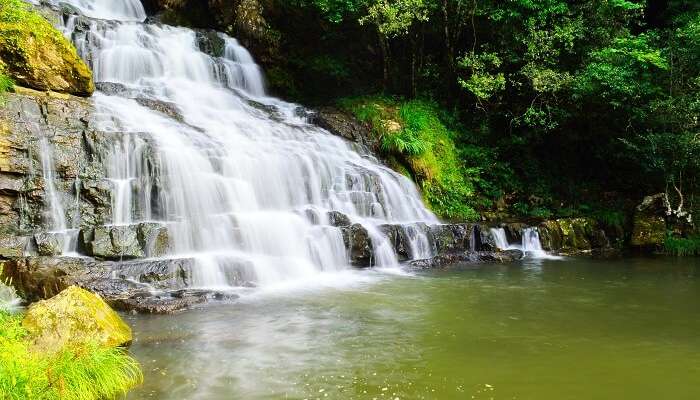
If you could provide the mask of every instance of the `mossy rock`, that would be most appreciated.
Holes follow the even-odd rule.
[[[66,346],[79,346],[92,343],[109,347],[114,347],[129,344],[132,340],[132,333],[130,328],[120,317],[117,313],[108,306],[100,296],[75,286],[71,286],[49,300],[40,301],[30,306],[22,322],[23,327],[27,330],[36,347],[44,352],[62,348]]]
[[[17,84],[44,91],[53,91],[83,96],[90,96],[95,89],[90,69],[78,55],[73,45],[43,17],[33,10],[31,6],[20,0],[0,0],[0,70],[11,77]]]
[[[666,223],[663,217],[638,213],[634,218],[633,231],[630,244],[635,247],[643,247],[647,248],[654,247],[661,247],[664,243],[666,236]]]

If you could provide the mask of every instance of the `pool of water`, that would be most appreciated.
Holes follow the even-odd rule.
[[[171,316],[126,316],[137,338],[131,352],[142,362],[146,383],[129,395],[134,399],[558,399],[700,399],[700,259],[651,258],[598,261],[582,257],[505,265],[483,265],[413,274],[378,272],[355,272],[321,277],[316,281],[258,291],[230,304],[217,304]]]

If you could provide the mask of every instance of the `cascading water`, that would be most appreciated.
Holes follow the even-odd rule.
[[[490,232],[498,249],[505,250],[513,248],[509,243],[506,234],[505,229],[501,228],[490,228]]]
[[[248,52],[233,38],[220,34],[225,49],[219,57],[199,51],[197,33],[189,29],[142,23],[146,16],[137,0],[69,0],[70,4],[89,17],[89,28],[75,29],[76,16],[65,18],[63,29],[93,69],[95,81],[119,85],[119,91],[96,92],[93,98],[100,130],[119,137],[101,158],[112,186],[112,225],[156,220],[167,224],[172,243],[168,257],[191,257],[197,262],[190,285],[202,287],[230,286],[243,274],[247,280],[264,285],[342,268],[349,263],[341,229],[331,226],[327,212],[336,210],[348,216],[353,223],[363,224],[372,240],[375,266],[392,266],[398,264],[392,245],[378,226],[387,223],[403,224],[409,230],[413,258],[426,258],[432,255],[425,233],[413,225],[439,222],[424,206],[413,182],[381,165],[371,155],[358,153],[349,143],[307,122],[298,112],[299,106],[265,96],[263,74]]]
[[[509,242],[504,228],[491,228],[490,231],[492,237],[497,247],[501,250],[522,250],[526,257],[537,259],[543,258],[552,259],[560,259],[561,257],[548,254],[542,247],[540,237],[537,228],[529,227],[521,229],[521,244],[510,244]]]

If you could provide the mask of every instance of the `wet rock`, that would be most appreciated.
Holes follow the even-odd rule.
[[[413,260],[408,263],[408,267],[419,269],[437,269],[449,267],[462,263],[486,263],[490,262],[507,263],[517,261],[523,258],[524,254],[521,250],[508,250],[504,251],[474,251],[446,254],[423,260]]]
[[[76,286],[71,286],[52,298],[35,303],[30,306],[22,322],[22,326],[27,330],[30,338],[38,348],[56,350],[68,345],[74,347],[94,343],[104,346],[113,347],[126,345],[132,342],[131,328],[104,301],[101,297]]]
[[[138,239],[138,225],[125,225],[123,226],[102,226],[91,229],[82,229],[80,235],[81,241],[87,254],[98,258],[107,259],[126,259],[144,257],[145,253]]]
[[[147,296],[136,298],[117,299],[111,302],[112,306],[116,309],[123,311],[150,314],[171,314],[192,308],[207,301],[207,295],[190,295],[179,297],[175,297],[168,295],[158,295],[156,296]]]
[[[11,280],[18,293],[22,297],[30,301],[50,298],[71,285],[78,285],[83,286],[96,279],[105,277],[109,275],[108,269],[82,258],[62,257],[28,257],[13,259],[2,263],[2,269],[0,278]]]
[[[15,258],[22,257],[28,245],[29,241],[28,237],[8,235],[0,235],[0,258]]]
[[[547,251],[560,250],[562,247],[562,231],[560,227],[560,222],[553,220],[549,220],[541,223],[538,228],[539,233],[542,246],[543,249]]]
[[[390,224],[383,224],[378,227],[381,232],[385,235],[391,244],[399,261],[405,261],[411,258],[411,254],[410,243],[405,231],[400,225]]]
[[[131,91],[124,85],[119,83],[109,82],[98,82],[94,85],[96,85],[96,89],[108,95],[115,95],[125,97],[129,97]]]
[[[439,225],[434,225],[430,227],[430,232],[434,238],[438,255],[439,254],[444,254],[463,251],[470,250],[469,237],[471,233],[471,226],[464,224],[441,224]]]
[[[329,211],[328,214],[329,225],[337,227],[346,227],[351,225],[350,218],[346,215],[340,212],[336,211]]]
[[[348,227],[342,228],[342,231],[345,245],[348,250],[351,264],[357,267],[370,267],[373,259],[373,248],[371,239],[367,230],[361,224],[354,224]]]
[[[199,29],[195,31],[196,37],[196,43],[199,50],[213,57],[223,57],[225,53],[225,41],[215,30],[209,30]]]
[[[55,256],[60,255],[63,251],[64,244],[67,239],[65,234],[61,233],[54,233],[46,232],[44,233],[39,233],[34,235],[34,241],[36,246],[37,252],[40,256]]]
[[[524,223],[516,222],[514,223],[510,223],[502,224],[501,226],[504,230],[506,234],[507,239],[509,243],[522,243],[522,231],[529,226]]]
[[[166,226],[157,223],[147,222],[145,223],[139,223],[137,232],[139,241],[144,253],[148,257],[159,257],[167,254],[170,248],[170,239],[169,232]]]
[[[350,114],[335,108],[326,107],[319,109],[312,117],[310,121],[327,130],[334,135],[342,137],[348,140],[362,144],[372,149],[378,149],[378,141],[372,134],[371,130],[367,125],[362,123]]]
[[[167,116],[176,120],[176,121],[183,122],[184,118],[178,108],[174,103],[142,97],[136,98],[136,102],[143,106],[155,111],[159,112]]]
[[[195,263],[194,259],[188,258],[177,258],[173,259],[163,259],[155,260],[133,261],[116,265],[114,269],[118,277],[122,279],[145,283],[157,289],[164,289],[186,288],[191,282],[192,272],[195,267]]]

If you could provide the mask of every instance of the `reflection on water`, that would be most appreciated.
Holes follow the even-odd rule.
[[[342,279],[330,278],[318,285],[301,284],[250,296],[231,304],[221,304],[172,316],[130,316],[137,340],[131,350],[142,361],[146,375],[146,384],[129,398],[186,399],[301,399],[308,398],[381,399],[525,399],[658,398],[700,399],[697,377],[700,372],[700,267],[697,260],[639,259],[610,262],[571,258],[564,262],[543,260],[540,265],[488,265],[417,275],[400,276],[368,272],[347,273]]]

